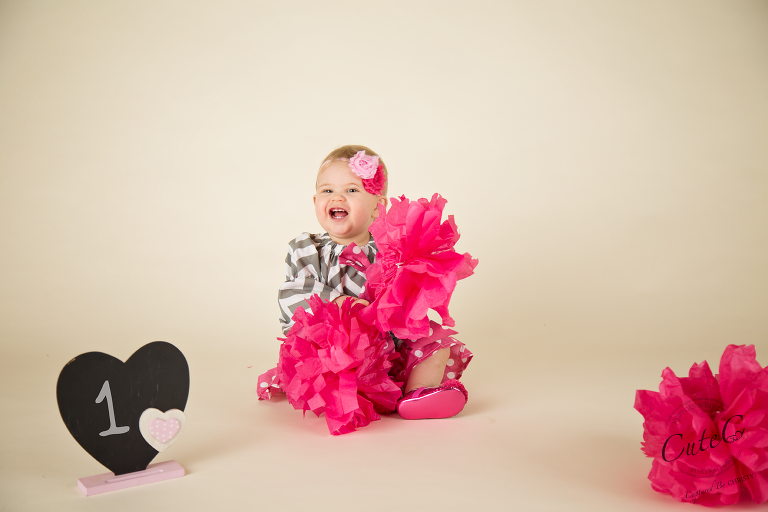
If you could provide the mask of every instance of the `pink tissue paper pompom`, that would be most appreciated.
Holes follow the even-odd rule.
[[[654,459],[649,477],[654,490],[672,495],[676,500],[710,506],[732,504],[747,496],[757,503],[768,502],[768,369],[758,364],[754,346],[728,345],[721,359],[718,376],[713,375],[706,361],[692,366],[687,377],[677,377],[669,367],[663,371],[659,392],[640,390],[636,392],[635,409],[644,416],[642,451]]]
[[[318,417],[324,412],[329,431],[334,435],[349,433],[380,418],[375,409],[386,411],[394,410],[402,391],[388,375],[393,360],[399,356],[389,335],[383,335],[373,326],[360,321],[357,317],[363,304],[352,305],[353,300],[347,299],[340,306],[322,300],[317,294],[309,299],[312,314],[305,312],[303,308],[297,309],[293,317],[294,323],[280,349],[276,376],[294,409],[314,412]]]
[[[367,279],[364,297],[372,301],[372,305],[361,311],[361,318],[367,322],[375,325],[383,332],[391,331],[397,338],[413,340],[430,335],[427,312],[431,308],[440,315],[445,326],[456,325],[448,313],[448,306],[457,281],[472,275],[478,262],[467,253],[459,254],[454,247],[460,236],[452,215],[442,222],[442,212],[447,201],[435,192],[430,201],[423,198],[413,202],[402,196],[398,199],[393,198],[391,208],[381,213],[369,229],[379,250],[375,262],[365,272]]]

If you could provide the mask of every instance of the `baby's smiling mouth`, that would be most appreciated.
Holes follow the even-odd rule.
[[[344,218],[348,215],[347,211],[341,208],[331,208],[330,210],[330,214],[331,218],[336,219],[340,219]]]

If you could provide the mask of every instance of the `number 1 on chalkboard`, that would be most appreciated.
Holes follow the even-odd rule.
[[[107,436],[117,434],[122,434],[128,432],[130,428],[129,426],[116,426],[112,397],[108,379],[107,381],[106,379],[96,400],[96,403],[101,403],[106,396],[107,401],[110,423],[110,428],[99,433],[100,436]]]

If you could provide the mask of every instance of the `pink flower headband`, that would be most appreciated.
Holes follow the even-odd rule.
[[[383,165],[379,164],[379,156],[374,156],[366,155],[365,150],[360,150],[351,159],[343,158],[338,159],[349,163],[350,170],[362,180],[365,190],[374,195],[382,195],[386,181],[383,170]],[[325,161],[322,167],[330,163],[330,161]]]

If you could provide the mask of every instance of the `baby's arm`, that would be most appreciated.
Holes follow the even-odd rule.
[[[325,300],[332,301],[342,294],[320,281],[320,262],[317,250],[308,233],[304,233],[288,243],[288,253],[285,260],[285,266],[286,280],[280,287],[278,294],[278,302],[281,310],[280,321],[283,332],[287,333],[293,324],[292,317],[298,307],[302,307],[308,312],[312,312],[307,299],[316,294]]]

